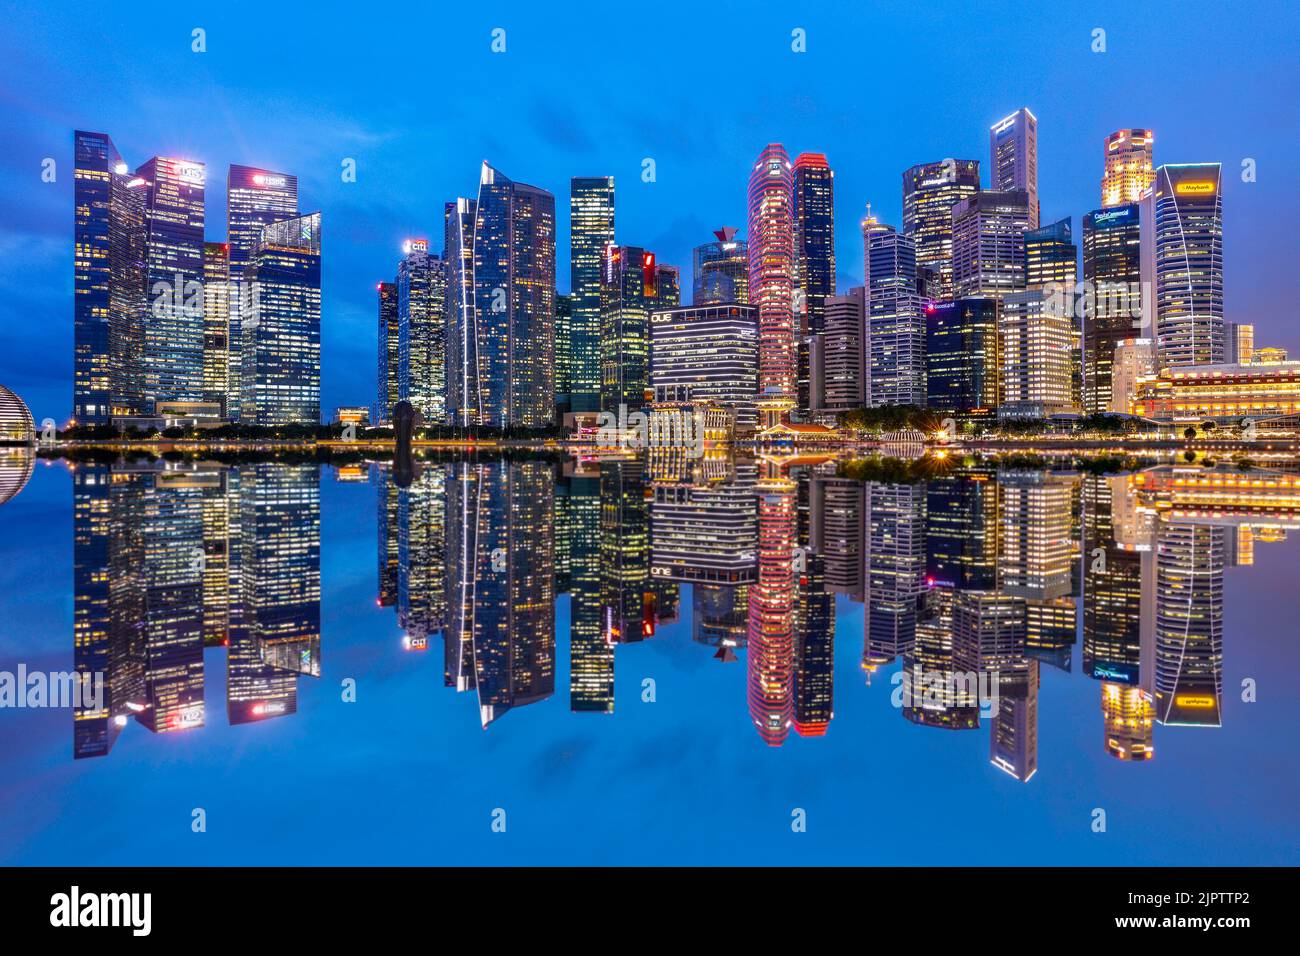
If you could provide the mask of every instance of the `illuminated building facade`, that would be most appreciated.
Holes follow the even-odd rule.
[[[1104,171],[1101,183],[1101,200],[1103,210],[1138,202],[1154,180],[1153,151],[1154,136],[1150,129],[1121,129],[1107,135],[1104,145]]]
[[[446,467],[426,463],[409,487],[399,489],[397,495],[397,619],[409,645],[418,646],[446,626],[447,612],[446,547]]]
[[[825,299],[835,293],[834,212],[834,174],[822,153],[803,153],[796,158],[793,168],[794,185],[793,202],[796,301],[800,304],[800,314],[797,318],[800,336],[821,332],[823,327]]]
[[[924,405],[926,401],[925,323],[923,302],[917,291],[917,261],[914,240],[886,226],[871,232],[867,254],[868,273],[867,300],[867,339],[869,398],[871,407],[894,405]]]
[[[651,567],[654,577],[683,581],[734,585],[751,583],[756,579],[757,517],[754,507],[756,469],[753,464],[737,462],[734,477],[717,481],[656,481],[652,483],[651,525],[652,529]]]
[[[221,404],[225,416],[229,417],[227,406],[230,391],[229,376],[231,353],[229,341],[230,307],[229,256],[229,244],[206,242],[204,246],[204,283],[203,287],[204,309],[203,388],[205,401]]]
[[[409,239],[404,246],[404,257],[399,261],[396,279],[398,326],[398,399],[409,401],[427,424],[442,424],[446,419],[446,335],[447,276],[444,262],[430,250],[426,239]]]
[[[999,327],[999,353],[1001,392],[998,414],[1003,419],[1039,419],[1077,411],[1075,396],[1077,342],[1072,308],[1060,306],[1062,302],[1073,302],[1073,294],[1034,289],[1006,294],[1002,300]]]
[[[650,386],[656,390],[662,387],[686,387],[693,400],[711,401],[735,409],[737,428],[752,431],[757,419],[755,403],[758,385],[759,339],[758,310],[752,306],[735,304],[717,304],[654,311],[650,316]]]
[[[1219,726],[1221,719],[1223,608],[1224,571],[1227,557],[1227,528],[1209,524],[1170,522],[1160,524],[1157,540],[1155,593],[1154,671],[1154,714],[1159,723],[1198,726]]]
[[[382,282],[377,285],[378,333],[377,406],[374,419],[377,424],[386,424],[390,422],[393,407],[401,400],[400,389],[400,330],[398,306],[398,288],[396,283]]]
[[[779,463],[764,460],[760,465],[758,492],[758,581],[750,588],[747,669],[748,699],[751,719],[761,739],[770,746],[783,745],[794,719],[794,624],[795,580],[792,561],[796,544],[796,486]],[[751,251],[756,233],[751,227]]]
[[[600,290],[600,409],[618,415],[620,405],[637,411],[646,405],[646,393],[650,386],[650,316],[655,310],[676,307],[680,300],[675,270],[658,265],[653,253],[638,247],[612,245],[607,248]]]
[[[999,394],[998,381],[999,370],[997,322],[998,302],[991,298],[965,298],[952,302],[943,302],[927,307],[926,315],[927,405],[934,410],[974,416],[988,416],[995,412]]]
[[[980,173],[978,160],[946,160],[914,166],[903,173],[903,233],[914,240],[918,269],[933,269],[938,275],[939,298],[946,300],[954,298],[952,265],[953,249],[953,207],[958,203],[980,192]]]
[[[1149,338],[1132,338],[1115,341],[1111,371],[1111,404],[1098,410],[1114,414],[1131,414],[1138,397],[1140,384],[1156,376],[1154,341]]]
[[[998,590],[1007,595],[1040,601],[1051,600],[1071,593],[1072,550],[1071,545],[1071,525],[1073,482],[1068,478],[1041,471],[1001,472],[998,479],[999,509],[1001,525],[998,556]]]
[[[1142,205],[1130,203],[1090,212],[1083,218],[1083,276],[1085,292],[1082,301],[1084,322],[1083,339],[1083,405],[1086,413],[1095,414],[1114,410],[1122,401],[1112,386],[1116,344],[1140,336],[1143,312],[1142,235],[1141,221]]]
[[[1067,288],[1073,289],[1078,277],[1078,248],[1072,238],[1072,221],[1070,216],[1048,225],[1025,231],[1025,288],[1030,290]]]
[[[570,597],[570,708],[573,712],[612,713],[614,708],[614,646],[606,641],[602,624],[600,542],[602,505],[600,497],[601,483],[599,467],[574,467],[571,472],[566,465],[566,474],[557,487],[557,553],[560,536],[564,535],[568,562],[567,580]],[[564,528],[560,527],[562,508]]]
[[[793,306],[794,258],[793,181],[792,168],[784,147],[779,144],[769,144],[754,164],[748,186],[749,292],[751,301],[758,309],[760,338],[759,347],[759,408],[763,427],[771,427],[787,420],[796,403],[796,356]]]
[[[1028,108],[1021,108],[990,127],[990,173],[991,189],[995,191],[1019,190],[1026,192],[1028,227],[1037,229],[1039,222],[1039,215],[1037,151],[1037,119]]]
[[[1223,295],[1223,223],[1220,164],[1162,165],[1157,169],[1151,204],[1154,216],[1155,337],[1160,368],[1222,363],[1226,353]]]
[[[1230,364],[1247,364],[1253,361],[1255,349],[1254,344],[1254,324],[1240,323],[1226,323],[1226,336],[1225,361]]]
[[[1008,191],[982,191],[952,206],[952,282],[955,297],[982,296],[996,298],[1025,288],[1025,231],[1030,228],[1027,191],[1020,189]]]
[[[570,203],[570,286],[572,298],[570,324],[570,405],[572,412],[593,411],[599,409],[600,381],[599,349],[601,322],[601,279],[606,249],[615,241],[615,189],[613,177],[578,177],[571,180]]]
[[[737,230],[733,227],[724,227],[714,232],[716,241],[697,246],[693,251],[693,287],[692,304],[697,306],[723,304],[749,304],[749,267],[748,244],[745,240],[735,238]]]
[[[571,410],[572,364],[572,296],[557,293],[555,310],[555,369],[557,413],[562,414]]]
[[[254,305],[243,321],[241,420],[255,425],[319,424],[320,415],[321,215],[316,213],[264,227],[246,274]]]
[[[1211,420],[1227,423],[1249,419],[1258,422],[1300,414],[1300,362],[1265,364],[1256,362],[1248,365],[1210,365],[1193,368],[1162,368],[1156,378],[1143,381],[1139,387],[1134,410],[1135,414],[1171,423],[1196,423]]]
[[[886,661],[910,652],[915,641],[920,601],[925,586],[926,544],[925,528],[927,499],[924,485],[892,484],[869,482],[866,486],[864,569],[866,600],[865,618],[866,644],[872,657]]]
[[[1153,709],[1151,701],[1141,688],[1104,681],[1101,685],[1101,707],[1103,715],[1104,746],[1107,753],[1118,760],[1140,762],[1154,758],[1153,735]]]
[[[812,393],[814,410],[841,411],[864,407],[867,391],[864,348],[867,329],[867,292],[863,286],[848,290],[844,295],[828,297],[825,302],[825,316],[823,330],[815,340]]]

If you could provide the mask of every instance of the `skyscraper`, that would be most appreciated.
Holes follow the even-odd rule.
[[[320,424],[321,223],[320,212],[293,219],[265,226],[245,273],[253,304],[242,324],[241,420],[257,425]]]
[[[1025,287],[1025,231],[1030,228],[1026,192],[1022,190],[1006,191],[982,191],[952,206],[952,274],[955,297],[982,296],[997,298]]]
[[[391,419],[392,409],[401,398],[399,389],[400,359],[400,334],[397,283],[382,282],[377,285],[378,330],[377,408],[372,420],[377,424],[387,424]]]
[[[231,362],[231,351],[229,343],[230,300],[229,275],[229,244],[208,242],[204,246],[204,343],[203,360],[204,400],[220,404],[224,416],[229,417],[229,370]]]
[[[571,411],[572,373],[573,369],[572,354],[572,295],[557,294],[555,301],[555,383],[557,412],[561,413]]]
[[[408,239],[403,247],[404,256],[399,262],[396,281],[398,324],[398,400],[407,400],[420,412],[426,424],[443,424],[446,420],[446,334],[447,278],[445,265],[437,255],[430,253],[427,239]]]
[[[751,302],[758,306],[760,335],[759,378],[759,411],[765,427],[770,427],[787,419],[796,402],[796,357],[792,300],[794,273],[793,216],[793,182],[792,168],[784,147],[779,144],[770,144],[761,153],[752,170],[748,189],[749,291]]]
[[[879,226],[868,235],[867,337],[870,406],[919,405],[926,404],[925,325],[922,300],[917,291],[916,250],[913,238],[897,233],[889,226]]]
[[[1039,226],[1039,213],[1037,153],[1037,119],[1028,108],[1022,108],[990,126],[990,184],[993,191],[1023,190],[1027,195],[1029,229]]]
[[[615,189],[613,177],[576,177],[571,180],[570,205],[570,280],[571,298],[569,358],[570,366],[570,407],[573,412],[589,412],[599,409],[600,373],[598,352],[600,339],[600,294],[602,267],[606,248],[615,241]]]
[[[748,245],[746,240],[734,238],[737,230],[733,227],[724,227],[714,232],[716,241],[697,246],[693,251],[693,289],[692,304],[697,306],[720,304],[745,304],[749,303],[748,284]]]
[[[793,202],[796,300],[801,312],[797,317],[799,336],[822,331],[826,296],[834,295],[836,273],[834,243],[834,175],[824,155],[819,153],[803,153],[796,158],[793,169],[794,183],[794,198]]]
[[[148,308],[145,314],[141,360],[144,414],[157,414],[159,403],[196,402],[203,401],[203,351],[204,341],[203,298],[204,199],[206,168],[201,162],[155,156],[137,170],[137,176],[145,180],[145,261]]]
[[[826,299],[823,331],[817,336],[812,389],[814,410],[841,411],[862,408],[866,402],[869,388],[864,370],[866,363],[864,349],[867,339],[867,290],[863,287],[856,287],[839,296],[831,296]]]
[[[446,315],[447,409],[451,423],[463,426],[478,422],[478,356],[474,302],[474,228],[477,212],[475,199],[460,198],[444,205],[444,252],[447,271]]]
[[[263,226],[296,218],[298,214],[297,177],[285,173],[233,164],[228,167],[226,222],[230,280],[230,348],[235,353],[230,362],[230,399],[225,413],[231,418],[240,418],[242,387],[240,382],[241,362],[238,354],[242,340],[241,326],[244,315],[251,311],[252,305],[245,283],[246,272],[259,241]]]
[[[1218,363],[1224,361],[1225,343],[1223,292],[1223,223],[1220,163],[1163,165],[1157,169],[1152,201],[1154,220],[1155,337],[1159,366],[1170,367]]]
[[[1154,181],[1153,152],[1154,137],[1151,130],[1141,129],[1122,129],[1107,135],[1104,146],[1104,171],[1101,181],[1102,209],[1106,209],[1138,202]]]
[[[1081,330],[1076,308],[1077,248],[1071,240],[1070,218],[1025,233],[1025,289],[1003,295],[999,346],[1002,396],[998,415],[1007,418],[1039,418],[1076,411],[1081,383]]]
[[[618,415],[620,405],[639,411],[645,404],[645,394],[650,385],[650,313],[657,309],[675,307],[678,303],[677,287],[671,276],[662,273],[653,253],[639,247],[611,245],[607,247],[600,289],[600,410]]]
[[[1091,212],[1083,218],[1084,347],[1083,364],[1083,405],[1088,414],[1105,413],[1116,406],[1113,391],[1113,371],[1116,345],[1140,334],[1143,310],[1143,299],[1140,206],[1134,203]]]
[[[951,302],[938,303],[927,307],[926,318],[927,404],[932,409],[966,415],[986,416],[994,413],[998,399],[997,301],[990,298],[966,298]]]
[[[459,201],[447,224],[456,232],[448,253],[458,274],[452,281],[453,312],[450,338],[451,411],[454,422],[508,427],[543,427],[554,420],[555,221],[554,196],[545,190],[512,181],[486,163],[482,165],[477,203]],[[472,234],[467,237],[463,216],[473,208]],[[465,257],[465,249],[472,250],[472,260]]]
[[[935,270],[938,274],[939,298],[950,301],[954,296],[952,274],[952,211],[955,204],[980,192],[980,173],[978,160],[945,160],[939,162],[920,164],[903,172],[903,234],[915,240],[917,267]]]
[[[712,401],[735,409],[737,428],[752,431],[757,421],[755,406],[759,355],[759,336],[757,308],[733,303],[654,310],[650,317],[651,354],[650,385],[654,390],[661,387],[686,388],[692,401]]]

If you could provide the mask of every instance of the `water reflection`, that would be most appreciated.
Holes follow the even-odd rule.
[[[835,732],[835,677],[889,685],[877,701],[914,725],[948,731],[988,731],[989,761],[1020,781],[1035,775],[1043,667],[1097,683],[1099,745],[1118,761],[1152,760],[1157,727],[1218,727],[1222,720],[1224,573],[1254,563],[1256,547],[1284,539],[1300,508],[1300,477],[1279,471],[1171,464],[1123,475],[991,465],[858,469],[833,459],[651,455],[609,459],[428,460],[397,475],[387,462],[336,470],[338,481],[368,479],[376,492],[377,605],[392,609],[409,653],[443,653],[443,683],[450,692],[473,695],[482,727],[556,694],[558,596],[567,594],[568,706],[573,713],[612,714],[621,645],[653,640],[670,623],[688,629],[699,654],[736,667],[733,697],[716,706],[746,707],[759,741],[774,746]],[[233,724],[295,713],[299,678],[320,676],[320,465],[123,463],[78,465],[74,472],[75,656],[78,671],[106,674],[105,704],[75,714],[74,755],[104,755],[131,719],[157,734],[203,725],[204,646],[227,646],[227,720]],[[835,674],[836,597],[864,605],[860,673]]]

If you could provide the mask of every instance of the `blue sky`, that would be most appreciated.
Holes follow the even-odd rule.
[[[1300,197],[1293,185],[1300,75],[1293,45],[1300,23],[1294,4],[1002,3],[773,4],[748,2],[542,5],[274,4],[190,8],[172,3],[20,5],[4,0],[0,15],[0,380],[27,398],[37,418],[65,418],[71,408],[72,129],[107,131],[133,165],[155,155],[183,155],[209,163],[208,238],[224,238],[224,167],[233,161],[297,173],[303,209],[324,212],[323,407],[371,401],[375,366],[374,284],[392,275],[403,237],[424,234],[440,249],[442,202],[474,191],[483,158],[513,178],[553,190],[560,214],[559,288],[567,291],[567,180],[576,174],[616,176],[618,240],[648,247],[689,273],[689,250],[722,224],[743,226],[745,181],[751,161],[767,141],[826,154],[835,170],[839,283],[845,288],[861,279],[861,241],[856,227],[868,200],[886,221],[899,224],[903,168],[952,155],[987,160],[987,126],[1025,104],[1039,117],[1041,203],[1044,222],[1097,207],[1103,136],[1124,125],[1155,129],[1157,162],[1221,161],[1225,167],[1225,261],[1227,318],[1257,324],[1257,343],[1300,349],[1292,287]],[[1258,181],[1240,182],[1241,161],[1256,159]],[[506,29],[506,53],[491,53],[491,30]],[[56,183],[40,181],[46,156],[59,163]],[[194,27],[206,30],[207,53],[190,51]],[[339,178],[344,157],[357,160],[356,183]],[[794,28],[806,30],[807,53],[790,51]],[[642,160],[655,159],[657,182],[641,182]],[[1106,30],[1106,53],[1091,50],[1093,29]]]

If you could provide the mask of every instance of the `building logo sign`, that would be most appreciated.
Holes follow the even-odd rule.
[[[1185,182],[1177,184],[1175,188],[1177,193],[1181,194],[1200,195],[1209,195],[1215,193],[1216,189],[1216,184],[1212,182]]]
[[[268,188],[283,188],[287,181],[285,176],[262,173],[258,173],[253,175],[252,179],[255,184],[261,187]]]
[[[178,161],[175,165],[175,171],[177,176],[182,183],[195,186],[203,186],[205,182],[205,168],[203,164],[184,161]]]

